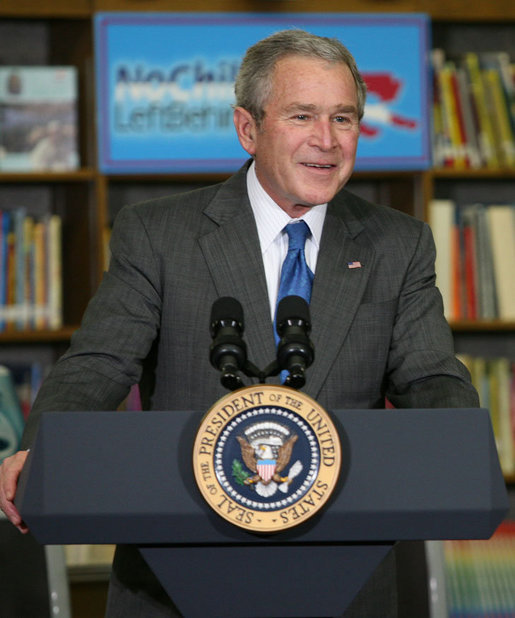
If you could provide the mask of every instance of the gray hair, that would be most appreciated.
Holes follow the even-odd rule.
[[[358,69],[354,58],[348,49],[337,39],[318,36],[300,29],[291,29],[277,32],[258,42],[248,49],[240,67],[235,84],[236,106],[244,107],[253,117],[259,126],[264,117],[264,107],[271,93],[273,73],[277,62],[287,56],[300,56],[325,60],[332,63],[344,63],[350,70],[357,88],[358,117],[360,121],[364,113],[366,94],[366,85]]]

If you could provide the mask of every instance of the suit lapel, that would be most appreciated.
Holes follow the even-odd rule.
[[[242,303],[244,311],[245,323],[252,326],[245,330],[244,337],[247,343],[249,359],[254,362],[262,369],[275,357],[275,347],[265,274],[256,225],[246,191],[246,166],[242,170],[223,185],[213,201],[205,209],[204,214],[219,225],[207,234],[199,238],[199,243],[219,296],[232,296]]]
[[[305,390],[313,397],[317,398],[328,374],[344,342],[361,300],[371,271],[375,251],[368,245],[358,240],[364,229],[361,222],[341,196],[329,205],[324,226],[314,282],[310,307],[312,326],[312,339],[315,349],[315,361],[309,371]],[[349,268],[349,262],[359,262],[358,268]]]

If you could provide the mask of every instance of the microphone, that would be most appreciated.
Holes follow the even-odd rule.
[[[235,299],[231,297],[221,297],[214,302],[211,312],[210,325],[210,334],[213,339],[210,349],[210,363],[221,372],[221,384],[229,390],[235,390],[244,385],[238,373],[239,370],[244,369],[247,361],[247,352],[246,345],[241,336],[244,329],[243,310],[241,304]]]
[[[285,297],[279,302],[276,313],[276,328],[280,339],[277,350],[277,361],[281,370],[286,370],[290,373],[284,384],[297,389],[305,385],[305,371],[312,363],[314,359],[314,347],[309,338],[311,327],[309,307],[306,301],[300,296],[291,295]]]

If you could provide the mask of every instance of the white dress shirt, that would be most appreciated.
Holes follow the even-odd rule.
[[[312,235],[307,238],[305,248],[306,262],[314,274],[315,272],[323,225],[328,204],[314,206],[299,219],[293,219],[273,201],[260,184],[255,171],[255,166],[253,162],[247,173],[247,186],[249,198],[256,222],[265,270],[272,319],[274,318],[280,279],[281,268],[288,249],[288,238],[287,233],[283,231],[286,225],[294,221],[304,220],[310,229]]]

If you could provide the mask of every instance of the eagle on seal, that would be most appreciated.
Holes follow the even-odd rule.
[[[298,438],[298,435],[293,435],[278,448],[277,457],[274,456],[271,446],[265,443],[261,443],[255,448],[245,439],[240,436],[236,436],[240,446],[243,460],[248,469],[255,473],[254,476],[247,478],[244,482],[248,485],[260,483],[267,485],[274,481],[278,483],[290,482],[290,478],[280,476],[280,472],[287,466],[290,460],[293,447]]]

